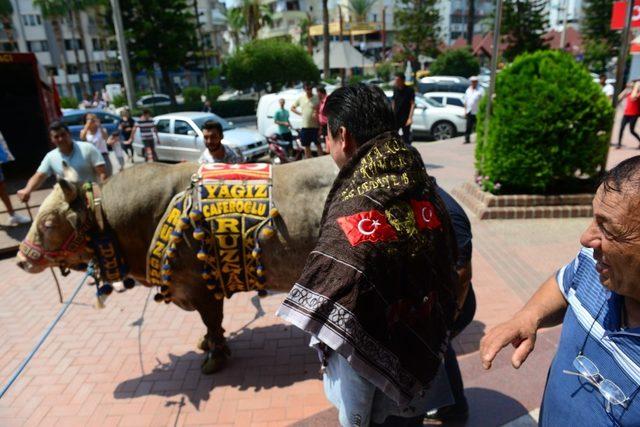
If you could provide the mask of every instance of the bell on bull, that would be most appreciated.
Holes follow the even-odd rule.
[[[316,241],[324,202],[338,170],[329,156],[320,158],[278,166],[272,170],[272,199],[288,231],[288,239],[259,236],[260,244],[259,254],[261,270],[269,273],[259,278],[264,284],[250,284],[255,288],[265,288],[278,291],[288,291],[298,277],[306,259]],[[192,163],[173,165],[151,163],[131,167],[109,179],[101,189],[101,206],[103,226],[112,232],[122,257],[128,268],[128,276],[146,286],[154,286],[147,278],[147,253],[157,227],[174,196],[189,187],[197,165]],[[87,240],[97,225],[96,219],[86,204],[86,190],[73,178],[73,171],[69,170],[42,204],[18,254],[18,266],[27,272],[38,273],[51,266],[82,269],[95,257]],[[202,263],[196,255],[202,244],[195,240],[191,230],[174,239],[175,248],[171,256],[171,280],[169,294],[157,293],[154,298],[158,301],[172,302],[188,311],[198,311],[207,330],[198,347],[207,352],[201,371],[207,375],[222,369],[230,353],[226,343],[222,326],[224,300],[216,298],[225,296],[219,287],[207,286],[209,279],[204,279]],[[202,212],[192,209],[188,216],[193,222],[202,220]]]

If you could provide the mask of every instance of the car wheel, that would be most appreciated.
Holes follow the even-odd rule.
[[[434,124],[431,129],[431,133],[434,139],[439,140],[443,140],[452,138],[455,136],[456,132],[454,125],[452,123],[445,121],[441,121]]]

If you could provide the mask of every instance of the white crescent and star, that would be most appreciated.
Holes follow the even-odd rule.
[[[378,226],[380,226],[380,222],[378,220],[374,220],[369,218],[364,218],[359,221],[357,225],[358,231],[362,234],[366,236],[374,234]]]
[[[433,211],[427,207],[423,207],[421,211],[422,218],[426,223],[430,223],[432,219],[433,215]],[[424,214],[426,210],[428,212],[428,216]]]

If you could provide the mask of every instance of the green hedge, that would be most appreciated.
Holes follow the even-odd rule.
[[[253,100],[230,100],[228,101],[218,101],[212,102],[212,109],[214,113],[224,118],[230,117],[249,116],[256,114],[257,102]],[[148,107],[153,116],[175,112],[192,111],[202,111],[203,106],[202,102],[195,104],[180,104],[175,107],[169,106]],[[136,116],[141,114],[142,109],[134,109],[133,114]]]
[[[460,48],[446,51],[438,56],[434,62],[430,65],[429,70],[432,75],[448,75],[468,77],[478,74],[480,70],[480,64],[478,60],[471,52],[468,48]]]
[[[201,96],[203,95],[205,89],[198,87],[187,87],[183,89],[182,94],[184,98],[184,103],[190,105],[202,104]]]
[[[598,84],[594,83],[588,71],[568,54],[557,51],[540,51],[520,56],[497,76],[493,113],[489,124],[488,139],[484,141],[484,117],[486,98],[481,102],[478,118],[478,141],[475,154],[479,181],[485,190],[506,194],[522,193],[549,194],[590,191],[602,170],[608,151],[613,118],[613,109]]]

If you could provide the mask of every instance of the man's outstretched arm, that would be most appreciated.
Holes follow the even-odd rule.
[[[512,319],[493,328],[482,338],[480,345],[480,354],[484,369],[489,369],[498,352],[511,343],[515,348],[511,361],[514,368],[519,368],[534,348],[538,329],[557,325],[561,323],[568,304],[560,289],[555,276],[554,275],[544,282],[528,302]]]

